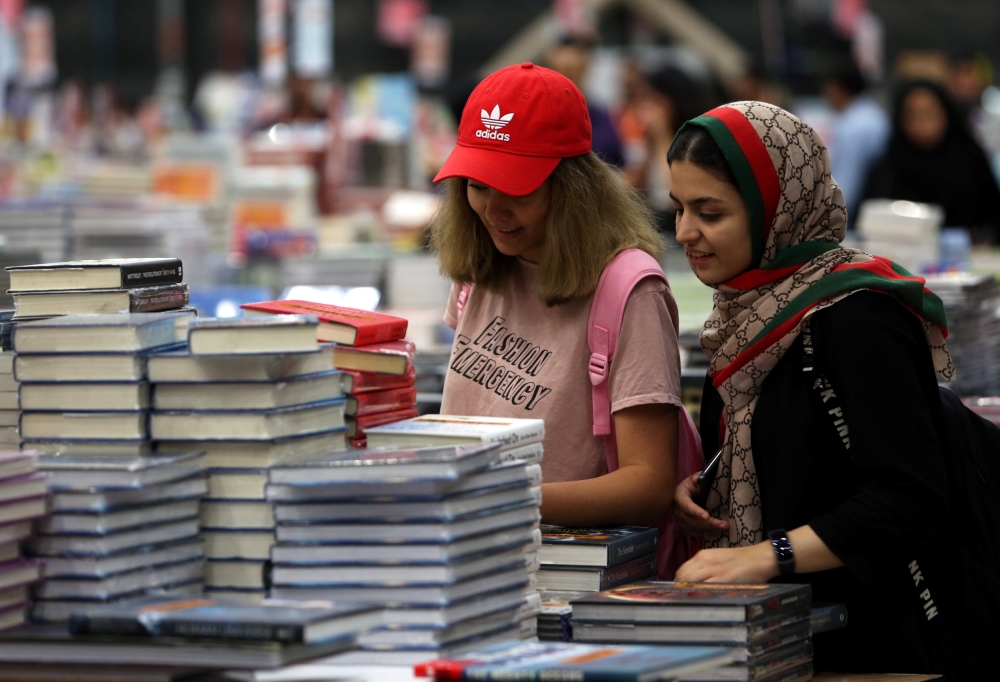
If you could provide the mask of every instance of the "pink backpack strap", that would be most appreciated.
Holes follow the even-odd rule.
[[[589,374],[592,385],[593,415],[593,435],[604,436],[608,471],[615,471],[618,467],[618,454],[613,429],[608,381],[608,374],[617,343],[628,297],[638,282],[648,277],[657,277],[666,282],[666,277],[659,263],[650,255],[638,249],[628,249],[617,254],[604,269],[594,294],[588,325],[588,344],[592,354],[589,365]]]
[[[466,283],[461,285],[456,302],[457,313],[456,318],[460,320],[472,289],[472,283]]]

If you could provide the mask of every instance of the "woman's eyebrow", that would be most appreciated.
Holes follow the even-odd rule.
[[[694,205],[698,205],[713,202],[718,202],[725,203],[725,200],[720,198],[709,196],[704,196],[692,200],[686,203]],[[669,195],[672,200],[682,203],[671,191]]]

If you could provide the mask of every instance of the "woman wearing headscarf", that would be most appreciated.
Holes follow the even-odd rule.
[[[964,118],[950,96],[937,84],[925,81],[916,81],[903,86],[895,100],[893,119],[893,133],[885,153],[869,174],[864,193],[865,198],[899,199],[940,205],[945,210],[945,226],[972,228],[977,240],[996,239],[996,228],[1000,226],[1000,193],[988,159],[968,129]]]
[[[669,152],[678,238],[698,279],[715,289],[713,310],[700,335],[710,365],[701,410],[701,433],[706,454],[722,448],[721,462],[703,507],[692,501],[698,491],[696,476],[683,481],[675,493],[675,513],[684,527],[703,538],[705,548],[678,570],[677,580],[762,583],[774,579],[812,584],[814,601],[847,604],[849,627],[818,636],[814,644],[817,670],[865,672],[944,672],[956,615],[951,607],[945,534],[950,520],[944,459],[936,425],[941,407],[936,378],[950,379],[954,372],[945,342],[945,318],[940,300],[924,288],[924,282],[887,260],[838,246],[845,233],[846,213],[842,192],[831,177],[827,150],[814,130],[782,109],[759,102],[740,102],[722,106],[684,124]]]

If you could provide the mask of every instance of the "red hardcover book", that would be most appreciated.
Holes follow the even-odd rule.
[[[416,402],[416,387],[411,387],[370,392],[347,396],[346,414],[359,417],[374,414],[412,408]]]
[[[317,336],[318,341],[331,341],[341,344],[359,346],[402,339],[406,334],[408,323],[406,319],[377,312],[373,312],[327,304],[294,300],[243,304],[242,308],[252,313],[275,314],[306,314],[316,316],[319,321]]]
[[[411,387],[415,384],[415,368],[411,365],[404,375],[397,375],[381,374],[374,372],[362,371],[345,369],[343,379],[344,392],[355,395],[368,392]]]
[[[358,347],[337,345],[333,347],[333,366],[340,369],[348,369],[375,372],[400,376],[407,374],[413,363],[417,350],[411,341],[400,340]]]
[[[373,414],[357,417],[346,417],[349,438],[358,438],[364,436],[364,430],[370,428],[413,418],[419,416],[417,410],[413,408]]]

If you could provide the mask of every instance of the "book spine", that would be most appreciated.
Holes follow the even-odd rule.
[[[267,623],[211,622],[193,620],[163,619],[158,623],[155,635],[190,638],[202,638],[253,641],[269,641],[285,643],[301,643],[303,639],[303,629],[301,625],[291,625]]]
[[[416,417],[418,413],[416,409],[409,409],[393,412],[385,412],[354,419],[353,422],[356,426],[355,437],[364,434],[364,430],[378,426]]]
[[[652,578],[656,574],[655,555],[650,555],[647,560],[634,562],[613,568],[603,569],[601,579],[601,591],[625,584]]]
[[[354,370],[342,370],[345,374],[344,380],[345,392],[356,394],[387,390],[392,389],[407,388],[415,384],[415,368],[410,366],[406,374],[402,375],[393,375]]]
[[[811,590],[808,585],[804,585],[798,591],[769,599],[756,604],[752,604],[747,607],[747,621],[756,621],[789,611],[805,607],[811,603]]]
[[[183,279],[183,268],[180,259],[168,259],[163,261],[144,263],[124,264],[120,266],[122,288],[131,288],[180,283]]]
[[[175,309],[186,305],[189,301],[189,293],[187,285],[181,284],[173,288],[165,289],[157,287],[146,290],[133,290],[130,294],[130,313],[154,312]]]
[[[525,425],[513,427],[503,432],[485,436],[483,440],[484,444],[500,444],[502,447],[507,448],[530,444],[544,440],[544,422],[540,420]]]
[[[353,396],[357,402],[356,415],[361,416],[378,413],[407,409],[413,406],[416,402],[416,387],[397,389],[359,394]]]
[[[607,547],[608,553],[608,567],[613,567],[655,552],[657,543],[658,530],[653,528],[635,536],[622,538],[613,542]]]
[[[400,340],[405,336],[408,324],[406,320],[393,320],[389,321],[359,324],[355,327],[357,331],[354,345],[358,346],[375,343]]]
[[[74,635],[124,635],[128,636],[152,634],[138,618],[130,617],[90,617],[83,613],[73,613],[70,618],[68,625],[69,632]]]
[[[810,621],[811,631],[813,635],[820,633],[840,629],[848,626],[848,614],[846,605],[842,604],[823,604],[825,605],[815,606],[810,610]]]

